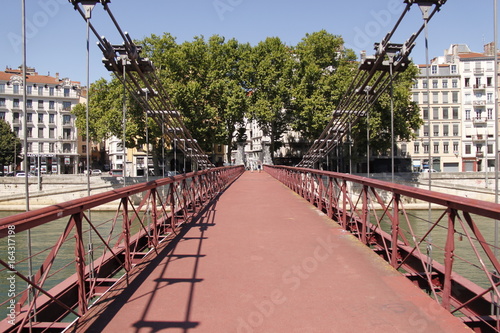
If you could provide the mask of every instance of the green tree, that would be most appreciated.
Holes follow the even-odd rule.
[[[23,160],[20,158],[20,154],[22,147],[21,142],[14,132],[12,131],[9,123],[2,119],[0,119],[0,165],[1,169],[0,170],[4,170],[4,166],[8,166],[14,164],[16,160],[18,161]]]
[[[274,158],[274,153],[281,145],[281,137],[286,131],[290,129],[290,124],[293,118],[292,105],[293,98],[294,64],[295,61],[292,53],[292,49],[286,45],[277,37],[270,37],[253,48],[247,73],[246,89],[251,91],[251,96],[249,110],[249,118],[256,120],[263,131],[265,135],[269,136],[271,140],[271,154]]]
[[[246,100],[246,92],[242,87],[244,63],[250,50],[249,44],[240,44],[234,39],[226,41],[222,36],[214,35],[207,42],[203,36],[195,37],[192,42],[187,42],[177,45],[174,38],[167,33],[162,36],[151,35],[141,42],[147,55],[160,70],[160,77],[169,94],[174,105],[181,113],[187,128],[198,141],[204,150],[210,151],[215,143],[224,143],[230,147],[237,125],[243,123],[247,107]]]
[[[354,75],[356,66],[354,53],[350,50],[344,48],[344,43],[341,37],[322,30],[321,31],[306,35],[297,45],[294,49],[294,57],[296,58],[295,83],[293,88],[294,96],[293,106],[294,110],[293,129],[301,133],[304,138],[311,141],[319,137],[325,126],[329,121],[332,113]]]

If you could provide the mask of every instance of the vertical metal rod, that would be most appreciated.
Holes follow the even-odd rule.
[[[86,20],[86,75],[87,94],[86,113],[86,157],[87,179],[87,195],[90,196],[91,192],[90,178],[91,174],[90,161],[90,142],[89,119],[90,90],[90,33],[90,23],[91,15],[94,5],[84,5]],[[93,251],[92,229],[89,227],[88,246],[89,277],[92,281],[94,278]],[[91,212],[89,208],[88,213],[88,217],[91,222]],[[92,295],[92,292],[89,294]]]
[[[499,100],[498,93],[498,12],[498,0],[494,0],[494,71],[495,72],[494,79],[495,102],[494,111],[494,142],[495,164],[495,203],[498,204],[499,200],[498,194],[499,190],[499,174],[500,160],[499,155],[498,120],[499,122],[498,107]],[[495,219],[494,236],[494,254],[497,259],[498,257],[499,235],[499,221]],[[500,330],[500,319],[499,302],[498,297],[495,297],[495,310],[494,314],[496,314],[497,330]],[[498,271],[494,274],[498,276]]]
[[[394,133],[394,112],[393,91],[394,91],[393,86],[393,58],[391,55],[389,61],[390,67],[389,65],[390,73],[390,96],[391,128],[391,181],[393,184],[395,180],[394,178],[395,160],[394,162],[395,155],[394,148],[395,144]]]
[[[367,176],[369,179],[370,175],[370,124],[369,111],[369,107],[368,106],[366,112],[367,112],[366,116],[367,122],[367,131],[366,129],[367,135]],[[367,103],[369,100],[369,93],[367,90]]]
[[[432,188],[432,169],[431,140],[430,101],[430,72],[431,66],[429,60],[428,35],[428,27],[429,13],[430,5],[424,4],[420,6],[424,20],[425,40],[425,46],[426,68],[427,92],[427,107],[428,117],[427,121],[428,129],[428,183],[428,189],[431,190]],[[433,269],[432,268],[432,236],[430,232],[427,238],[427,251],[428,261],[427,265],[429,270]],[[432,207],[430,202],[428,208],[428,221],[430,221],[432,213]]]
[[[126,173],[127,169],[126,142],[126,56],[122,56],[123,76],[123,120],[122,118],[123,125],[123,129],[122,127],[123,133],[123,157],[122,166],[123,172],[122,170],[123,176],[123,187],[127,186],[126,185]]]
[[[148,90],[147,88],[145,92],[146,96],[146,107],[147,105],[146,114],[146,181],[149,182],[149,142],[148,115],[149,104],[148,103]]]
[[[494,67],[495,74],[494,78],[495,92],[494,131],[495,142],[494,146],[495,158],[495,203],[499,204],[499,199],[498,195],[499,191],[499,169],[500,165],[499,150],[498,123],[499,119],[498,108],[499,99],[498,94],[498,31],[498,0],[494,0]],[[495,245],[494,247],[495,255],[498,259],[498,249],[499,243],[498,239],[499,229],[499,222],[497,219],[495,222],[495,239],[494,241]]]
[[[24,151],[24,163],[25,179],[26,211],[30,211],[30,205],[28,176],[29,170],[28,149],[27,120],[26,101],[27,97],[26,76],[26,60],[27,56],[26,45],[26,9],[25,0],[21,0],[22,22],[22,37],[23,41],[22,54],[22,73],[23,95],[23,111]],[[31,230],[27,229],[27,242],[28,264],[28,279],[33,282],[33,274],[32,251]],[[28,286],[30,292],[28,292],[29,298],[27,303],[31,303],[31,297],[35,298],[36,294],[30,284]],[[36,320],[36,302],[35,300],[34,314],[34,318],[30,315],[28,315],[29,318],[30,332],[31,330],[32,319]]]

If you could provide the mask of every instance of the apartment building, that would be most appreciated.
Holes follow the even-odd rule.
[[[5,72],[0,70],[0,118],[8,122],[16,134],[24,144],[24,138],[26,132],[28,145],[22,149],[27,149],[28,161],[31,170],[39,169],[42,173],[71,174],[77,173],[80,160],[78,149],[78,135],[75,123],[75,117],[71,112],[72,108],[79,103],[80,93],[80,83],[66,78],[60,78],[58,73],[54,76],[38,74],[33,67],[27,70],[26,83],[26,101],[23,100],[23,88],[22,71],[18,69],[6,68]],[[16,166],[7,166],[5,171],[11,171],[15,169],[24,169],[24,165],[18,162]],[[22,127],[26,116],[27,129]],[[22,111],[25,106],[26,114]]]
[[[462,156],[463,166],[462,171],[494,171],[495,159],[494,138],[494,116],[495,104],[494,73],[494,52],[491,44],[485,46],[485,53],[468,53],[460,54],[460,70],[462,77],[462,91],[463,101],[462,106],[463,114],[462,129],[463,127],[462,148]]]
[[[413,100],[419,104],[424,125],[415,133],[417,137],[413,142],[400,144],[406,144],[410,147],[409,152],[413,171],[421,171],[428,168],[445,172],[477,171],[494,170],[494,81],[494,55],[491,43],[486,45],[484,53],[476,53],[471,51],[467,45],[455,44],[445,51],[444,55],[431,60],[430,65],[419,65],[420,72],[412,89]]]

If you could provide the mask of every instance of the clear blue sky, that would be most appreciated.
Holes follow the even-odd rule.
[[[191,41],[195,35],[209,37],[216,34],[254,45],[270,36],[276,36],[289,45],[296,45],[306,34],[324,29],[333,34],[340,35],[344,38],[346,45],[356,51],[367,50],[367,54],[373,54],[373,42],[379,42],[394,25],[403,8],[403,0],[347,0],[341,1],[321,0],[143,0],[112,0],[110,8],[123,30],[128,32],[135,39],[141,39],[146,36],[168,32],[177,38],[177,42]],[[27,35],[28,39],[27,54],[27,65],[35,68],[41,74],[60,72],[61,76],[86,84],[86,45],[85,22],[67,0],[26,0]],[[473,51],[482,52],[484,42],[493,41],[493,0],[449,0],[429,24],[429,39],[430,57],[440,56],[450,44],[459,43],[468,44]],[[2,0],[2,19],[0,23],[0,67],[3,71],[6,66],[17,67],[22,63],[21,40],[21,0]],[[100,34],[104,36],[114,44],[122,43],[102,5],[98,4],[93,12],[92,22]],[[402,43],[422,24],[420,11],[415,5],[391,42]],[[102,55],[95,45],[96,39],[91,35],[91,54],[90,73],[91,83],[101,77],[110,78],[101,61]],[[422,33],[412,54],[415,62],[425,64],[425,53]]]

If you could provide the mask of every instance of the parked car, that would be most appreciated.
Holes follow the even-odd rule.
[[[16,173],[15,177],[25,177],[26,173],[24,172],[20,172]],[[32,176],[29,172],[28,175],[28,177],[31,177]]]
[[[426,168],[427,169],[423,169],[422,172],[426,173],[431,172],[431,173],[438,172],[438,171],[434,169],[430,169]]]
[[[91,175],[101,176],[102,175],[102,171],[99,169],[94,169],[92,170],[91,171]]]

